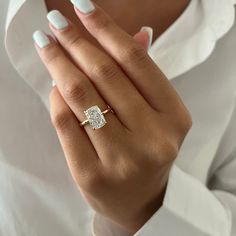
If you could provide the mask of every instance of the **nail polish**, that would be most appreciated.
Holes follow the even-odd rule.
[[[153,29],[151,27],[147,26],[143,26],[140,31],[141,32],[145,31],[146,32],[148,33],[149,37],[148,50],[149,50],[152,44],[153,36]]]
[[[33,39],[40,48],[43,48],[50,44],[50,39],[48,37],[43,31],[39,30],[37,32],[36,30],[33,34]]]
[[[53,10],[51,11],[47,14],[47,18],[52,25],[58,30],[61,30],[65,28],[69,25],[67,19],[60,13],[61,12],[57,10]]]
[[[81,12],[86,14],[92,12],[95,8],[95,7],[91,0],[70,0],[74,6],[80,10]]]

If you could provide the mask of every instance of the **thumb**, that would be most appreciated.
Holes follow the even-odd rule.
[[[153,30],[152,28],[147,26],[143,26],[140,31],[133,36],[134,39],[142,45],[143,45],[144,48],[148,51],[150,49],[152,42],[153,34]]]

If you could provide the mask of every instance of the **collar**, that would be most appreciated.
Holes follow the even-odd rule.
[[[10,60],[12,64],[16,70],[25,81],[40,97],[49,112],[50,109],[48,96],[52,87],[51,82],[50,76],[48,72],[41,61],[35,49],[32,37],[33,32],[37,29],[41,29],[50,34],[48,23],[46,18],[47,10],[44,0],[10,0],[6,22],[5,33],[5,47]]]
[[[177,20],[158,38],[154,41],[150,49],[150,55],[152,58],[166,75],[169,80],[177,77],[203,62],[211,55],[215,47],[217,41],[228,32],[233,25],[235,16],[235,11],[234,4],[236,4],[236,0],[191,0],[191,1],[185,10]]]
[[[166,75],[169,81],[184,73],[206,60],[212,53],[218,39],[227,33],[234,23],[235,11],[234,4],[236,4],[236,0],[191,0],[190,4],[176,21],[159,37],[154,41],[148,53]],[[47,10],[44,0],[10,0],[7,17],[5,31],[5,47],[11,62],[21,76],[37,93],[49,111],[49,104],[48,95],[51,89],[51,81],[50,76],[37,54],[32,41],[32,33],[39,28],[50,34],[48,23],[46,18]]]

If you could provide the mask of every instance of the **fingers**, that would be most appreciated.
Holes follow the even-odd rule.
[[[89,14],[80,12],[81,8],[80,1],[74,0],[75,10],[82,23],[91,34],[115,60],[116,60],[146,99],[156,110],[163,111],[171,111],[176,105],[176,99],[180,99],[168,80],[149,56],[145,49],[128,34],[115,23],[112,18],[105,13],[98,5],[93,2],[95,7],[93,11],[89,11]],[[82,2],[88,2],[87,0]]]
[[[138,33],[133,36],[133,37],[136,41],[140,43],[140,45],[142,45],[147,51],[148,49],[148,42],[147,33],[139,32]]]
[[[65,102],[60,93],[55,86],[50,93],[50,113],[52,122],[56,130],[67,161],[68,165],[73,177],[74,177],[77,182],[80,178],[79,174],[81,175],[85,175],[85,171],[89,171],[90,170],[94,171],[98,164],[99,159],[86,133],[79,126],[78,120]]]
[[[133,121],[133,116],[137,116],[139,109],[145,110],[145,107],[149,106],[135,87],[118,65],[111,57],[83,38],[81,36],[76,26],[70,22],[58,11],[54,10],[47,15],[50,23],[50,27],[60,43],[62,45],[85,74],[90,78],[97,89],[107,102],[112,106],[122,123],[130,128],[134,128],[137,123]],[[126,99],[128,95],[130,99]],[[137,117],[141,118],[140,115]]]
[[[153,30],[152,28],[147,26],[143,26],[140,31],[133,36],[134,39],[138,42],[139,42],[148,52],[150,48],[152,43],[153,34]]]
[[[60,92],[62,96],[73,112],[79,121],[83,121],[87,119],[84,113],[84,111],[93,106],[98,105],[101,110],[105,110],[107,107],[105,102],[102,98],[98,93],[90,81],[69,59],[63,52],[59,45],[51,39],[50,41],[41,48],[36,46],[38,52],[41,58],[48,70],[52,77],[55,81]],[[86,131],[98,154],[102,151],[99,147],[103,147],[107,142],[110,138],[112,134],[110,129],[118,129],[123,130],[124,128],[115,116],[111,112],[106,115],[107,124],[99,130],[93,130],[89,124],[84,127]],[[34,38],[38,45],[42,46],[39,42],[38,38],[40,38],[37,34]],[[47,35],[43,34],[43,39],[46,43]]]

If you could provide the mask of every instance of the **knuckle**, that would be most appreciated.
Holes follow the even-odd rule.
[[[124,181],[125,183],[128,180],[134,179],[142,173],[140,162],[136,160],[137,161],[131,160],[126,159],[128,158],[123,158],[122,160],[121,158],[119,164],[117,168],[119,173],[120,179]]]
[[[178,154],[178,147],[177,143],[173,142],[173,140],[170,140],[166,137],[161,136],[154,139],[151,143],[150,148],[149,146],[150,154],[151,158],[150,159],[151,166],[155,167],[154,168],[154,169],[159,168],[164,165],[172,163],[176,158]],[[158,146],[157,144],[158,142]]]
[[[191,128],[193,123],[193,122],[190,112],[186,109],[183,110],[185,111],[181,113],[179,117],[178,127],[177,128],[181,136],[182,135],[186,135]]]
[[[88,87],[88,83],[84,80],[78,80],[77,78],[77,81],[66,83],[63,88],[65,99],[69,101],[74,100],[78,100],[82,102],[84,102],[87,98],[88,97],[87,94],[89,88]]]
[[[57,114],[51,116],[51,120],[54,127],[58,130],[62,131],[67,130],[71,122],[71,117],[72,119],[71,112],[69,111],[63,111],[65,112],[61,112]]]
[[[98,12],[96,13],[98,14],[94,14],[94,18],[97,18],[93,20],[93,25],[92,25],[94,29],[98,31],[97,33],[101,33],[100,32],[108,29],[111,25],[111,21],[106,17],[102,15]]]
[[[107,78],[105,79],[109,78],[113,78],[117,73],[117,71],[115,67],[112,63],[108,62],[102,62],[104,63],[100,63],[94,64],[94,65],[91,70],[92,76],[94,76],[96,78],[102,78],[100,79]]]
[[[186,114],[185,123],[184,121],[185,125],[186,129],[187,127],[187,130],[190,130],[193,124],[193,120],[190,112],[188,110],[187,112],[187,116]]]
[[[134,43],[135,44],[131,44],[133,45],[126,48],[124,48],[121,52],[121,58],[123,62],[127,63],[132,62],[132,63],[136,62],[140,62],[144,61],[147,57],[147,53],[145,49],[140,45],[136,43]]]
[[[69,37],[70,38],[66,41],[68,42],[66,43],[68,48],[71,49],[75,48],[76,47],[80,47],[85,41],[83,37],[81,37],[77,32],[75,33]]]
[[[163,157],[164,157],[163,159],[164,161],[170,163],[168,162],[173,162],[176,158],[178,154],[179,148],[179,146],[175,143],[169,141],[169,142],[167,141],[163,147]]]
[[[60,60],[61,56],[59,52],[56,47],[50,47],[52,48],[48,48],[46,54],[44,56],[44,60],[47,66],[50,66],[52,64],[56,64],[57,61]]]

